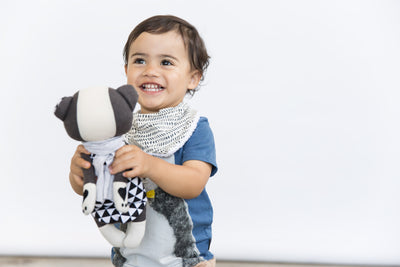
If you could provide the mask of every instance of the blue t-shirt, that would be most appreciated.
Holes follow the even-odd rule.
[[[210,128],[207,118],[201,117],[197,125],[197,127],[188,141],[175,154],[175,164],[180,165],[189,160],[199,160],[211,164],[212,168],[211,177],[217,172],[216,153],[213,134]],[[205,188],[200,195],[193,199],[185,200],[189,207],[189,211],[193,224],[193,235],[196,241],[197,248],[198,248],[202,257],[207,260],[212,259],[213,255],[209,250],[210,243],[212,237],[211,226],[213,219],[213,211],[211,202]]]

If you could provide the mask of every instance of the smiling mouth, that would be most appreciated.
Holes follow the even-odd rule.
[[[143,84],[140,86],[141,90],[142,90],[146,92],[159,92],[165,89],[165,88],[157,84]]]

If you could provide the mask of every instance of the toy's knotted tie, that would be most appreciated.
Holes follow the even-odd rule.
[[[113,185],[114,175],[110,174],[109,167],[114,159],[116,149],[117,150],[125,144],[122,136],[118,136],[104,141],[88,142],[84,143],[84,147],[93,155],[92,159],[92,163],[94,167],[97,178],[96,186],[97,190],[96,195],[96,200],[103,203],[105,199],[113,200]]]

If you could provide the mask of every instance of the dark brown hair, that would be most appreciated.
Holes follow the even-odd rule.
[[[202,76],[201,81],[203,80],[205,72],[209,64],[209,58],[204,42],[195,27],[186,21],[175,16],[167,15],[159,15],[148,18],[136,26],[130,34],[124,47],[123,54],[125,65],[128,65],[129,53],[131,45],[138,37],[141,33],[146,32],[154,34],[160,34],[172,31],[177,31],[181,36],[188,53],[190,64],[192,70],[198,70]]]

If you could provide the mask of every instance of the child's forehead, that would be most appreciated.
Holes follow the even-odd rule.
[[[139,52],[135,50],[145,50],[155,52],[165,53],[167,52],[182,53],[186,54],[187,53],[185,45],[182,37],[176,30],[172,30],[164,33],[155,33],[143,32],[137,37],[135,41],[133,41],[130,47],[130,54],[137,52]]]

